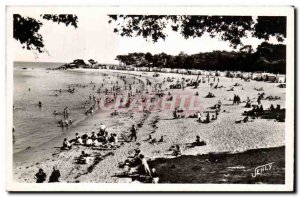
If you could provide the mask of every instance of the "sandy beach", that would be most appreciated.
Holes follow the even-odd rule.
[[[48,176],[52,173],[53,166],[57,166],[61,173],[60,182],[90,182],[113,183],[131,182],[131,177],[117,176],[124,170],[119,167],[119,163],[125,161],[134,149],[140,149],[151,165],[157,169],[158,173],[162,175],[161,182],[190,182],[192,178],[196,182],[205,182],[204,177],[210,177],[207,171],[212,172],[227,171],[241,173],[248,177],[257,165],[262,165],[266,162],[275,162],[274,166],[278,171],[277,178],[280,182],[284,182],[284,163],[285,123],[276,121],[272,119],[255,119],[250,122],[236,124],[235,121],[243,119],[242,113],[251,109],[243,107],[248,96],[255,103],[259,92],[264,92],[265,96],[277,96],[281,99],[272,101],[263,99],[262,103],[265,109],[269,108],[271,104],[285,107],[285,89],[277,87],[279,83],[272,83],[253,81],[248,82],[238,78],[217,77],[221,80],[218,84],[225,87],[215,89],[207,83],[200,83],[199,88],[187,87],[183,89],[169,89],[170,85],[183,78],[196,80],[197,75],[186,75],[170,73],[159,73],[159,77],[154,77],[154,72],[121,71],[111,70],[78,69],[71,72],[83,72],[87,73],[96,72],[104,73],[113,76],[119,75],[126,76],[127,83],[134,81],[140,82],[132,85],[133,89],[137,87],[143,91],[148,90],[152,92],[153,84],[162,82],[169,77],[175,82],[164,82],[161,89],[166,95],[170,92],[171,95],[194,95],[198,92],[197,101],[202,112],[213,111],[209,109],[220,100],[223,105],[217,120],[207,124],[197,122],[197,118],[188,118],[189,115],[195,114],[195,111],[183,111],[186,118],[174,119],[172,110],[159,110],[147,112],[139,111],[134,108],[129,110],[121,108],[117,116],[110,116],[111,111],[98,111],[86,120],[81,122],[73,129],[37,147],[33,147],[14,154],[13,177],[17,182],[35,182],[34,175],[41,167]],[[100,123],[105,123],[108,133],[116,133],[119,139],[119,147],[103,150],[96,147],[88,147],[80,145],[74,145],[71,150],[60,150],[64,138],[73,139],[76,132],[80,135],[87,134],[98,131]],[[221,159],[216,169],[205,163],[207,154],[219,154],[227,155],[226,159]],[[137,142],[124,142],[121,136],[130,134],[130,129],[133,124],[137,126]],[[82,150],[91,155],[91,161],[87,164],[76,164],[74,159],[80,155]],[[222,172],[219,179],[210,180],[206,182],[226,183],[237,181],[233,178],[226,179],[227,174]],[[175,145],[180,145],[182,152],[182,156],[175,158],[169,148]],[[189,144],[195,141],[197,135],[206,142],[206,146],[189,147]],[[150,143],[146,141],[149,135],[158,140],[163,135],[165,140],[161,143]],[[245,163],[245,160],[253,161],[262,154],[266,154],[268,159],[259,162]],[[234,94],[240,95],[242,101],[241,105],[232,105]],[[261,182],[272,183],[271,177],[264,179],[253,179],[252,184]],[[183,174],[197,174],[189,178],[176,180],[176,176]],[[263,152],[250,154],[246,151],[255,149],[267,149]],[[175,169],[184,169],[182,168],[192,161],[194,168],[185,168],[184,172]],[[226,91],[236,83],[242,84],[234,88],[234,91]],[[215,98],[204,98],[210,92],[214,94]],[[148,80],[152,83],[152,87],[146,84]],[[254,90],[263,87],[263,91]],[[243,178],[239,178],[239,183],[243,182]],[[203,174],[202,179],[198,174]],[[281,157],[275,155],[280,153]]]

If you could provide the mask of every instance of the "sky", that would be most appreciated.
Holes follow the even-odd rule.
[[[148,41],[141,37],[123,37],[113,32],[114,27],[114,23],[108,24],[109,17],[105,14],[91,10],[91,12],[79,12],[75,13],[78,17],[78,28],[76,29],[72,26],[67,27],[63,24],[59,24],[41,19],[38,11],[32,12],[18,13],[24,16],[32,17],[44,23],[39,32],[43,36],[45,47],[48,53],[37,54],[22,48],[19,42],[11,38],[14,51],[14,61],[30,61],[53,62],[70,62],[76,59],[85,59],[83,60],[93,59],[101,63],[118,63],[115,59],[117,55],[135,52],[150,52],[153,54],[164,52],[173,55],[177,55],[182,51],[187,54],[193,54],[201,52],[210,52],[214,50],[223,50],[230,51],[234,50],[229,43],[221,40],[217,37],[212,39],[206,34],[199,38],[193,38],[185,39],[177,32],[167,31],[168,36],[165,41],[161,40],[155,43]],[[254,49],[263,41],[252,37],[244,39],[243,43],[252,45]]]

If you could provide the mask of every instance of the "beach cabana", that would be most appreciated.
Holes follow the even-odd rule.
[[[220,72],[219,70],[218,75],[218,76],[223,77],[227,76],[226,75],[226,73],[224,72]]]
[[[277,75],[276,78],[276,82],[279,83],[284,83],[286,80],[286,76],[284,75]]]
[[[276,75],[272,74],[268,74],[266,77],[266,81],[271,82],[275,82],[276,80]]]

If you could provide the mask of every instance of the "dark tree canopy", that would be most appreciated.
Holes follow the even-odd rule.
[[[255,53],[249,46],[243,51],[236,52],[234,51],[217,51],[200,53],[189,55],[182,52],[175,56],[162,53],[153,55],[150,53],[130,53],[126,55],[118,55],[116,59],[126,65],[132,65],[136,67],[147,67],[191,69],[230,71],[244,71],[248,72],[259,71],[263,71],[275,73],[286,73],[286,46],[281,44],[274,45],[264,42],[256,49]]]
[[[13,32],[13,37],[23,45],[22,48],[26,48],[28,50],[32,50],[36,49],[37,51],[41,53],[44,46],[43,41],[43,37],[38,32],[40,28],[43,24],[35,19],[28,17],[22,17],[22,16],[18,14],[14,14],[13,17],[13,23],[14,27]]]
[[[36,51],[39,53],[43,53],[44,51],[43,37],[42,36],[39,32],[40,28],[42,27],[43,23],[36,19],[28,17],[21,16],[20,14],[14,14],[13,17],[13,37],[23,45],[22,48],[24,49]],[[67,26],[71,25],[77,28],[78,19],[76,15],[68,14],[50,15],[52,14],[42,14],[41,18],[46,20],[50,20],[59,24],[59,23],[63,23]]]
[[[58,23],[58,24],[63,23],[67,26],[69,26],[70,25],[75,27],[75,28],[79,27],[77,25],[78,21],[78,17],[76,15],[72,14],[61,14],[57,15],[53,14],[42,14],[41,17],[46,20],[52,21]]]
[[[253,35],[260,39],[262,39],[269,40],[270,36],[275,36],[278,41],[283,41],[286,36],[286,17],[281,17],[275,16],[277,17],[269,16],[262,16],[264,17],[259,16],[257,19],[257,23],[254,26],[255,31],[254,31]]]
[[[180,33],[184,38],[197,37],[201,37],[204,33],[208,33],[212,38],[219,35],[222,40],[229,41],[232,47],[237,48],[237,46],[243,46],[241,39],[247,36],[247,31],[251,32],[251,36],[268,40],[270,36],[276,36],[278,41],[282,41],[286,36],[286,17],[276,16],[277,17],[259,16],[255,21],[252,16],[211,16],[189,15],[109,15],[110,19],[108,22],[110,23],[114,21],[116,25],[113,32],[118,33],[122,36],[132,37],[133,36],[141,36],[146,39],[150,39],[154,42],[156,42],[160,39],[166,39],[167,34],[164,30],[170,25],[172,30]]]

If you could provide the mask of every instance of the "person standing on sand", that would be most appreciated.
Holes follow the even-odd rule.
[[[44,173],[43,169],[39,169],[39,172],[35,174],[35,177],[34,178],[36,179],[36,183],[43,183],[46,179],[46,173]]]
[[[59,182],[60,175],[60,171],[58,170],[56,166],[55,167],[54,165],[53,170],[49,178],[49,183],[52,182]]]
[[[151,171],[148,164],[146,159],[143,154],[140,154],[139,157],[141,161],[141,165],[143,166],[144,170],[147,175],[151,176]]]
[[[136,142],[137,139],[137,134],[136,136],[137,132],[137,131],[134,124],[133,126],[132,124],[131,133],[130,137],[131,137],[130,141],[133,141],[133,137],[134,138]]]

